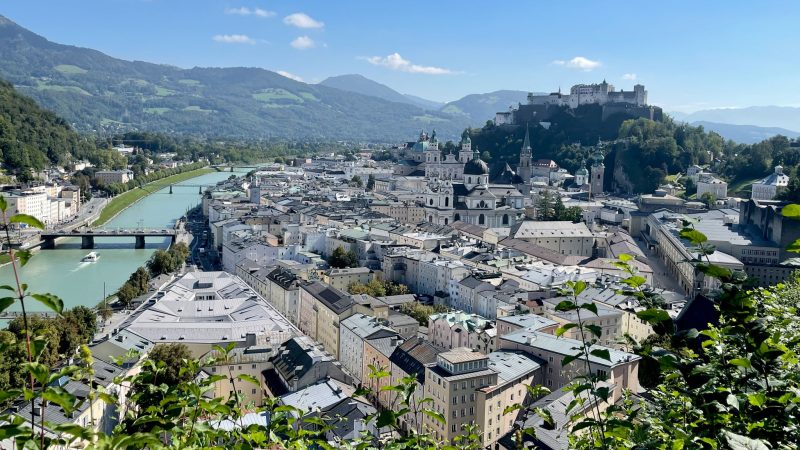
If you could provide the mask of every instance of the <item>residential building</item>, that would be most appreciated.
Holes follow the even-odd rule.
[[[452,349],[465,347],[488,354],[495,349],[495,331],[494,323],[475,314],[468,314],[461,311],[442,313],[433,315],[429,318],[428,331],[428,340],[435,345],[448,349]]]
[[[366,340],[390,337],[398,338],[398,333],[384,324],[380,319],[363,314],[355,314],[341,321],[340,328],[339,360],[345,369],[353,375],[357,384],[367,384],[364,375],[366,365],[373,362],[366,358],[365,345]]]
[[[204,376],[210,376],[223,375],[214,382],[214,389],[205,395],[215,398],[227,399],[233,396],[234,392],[238,393],[243,404],[248,405],[263,406],[266,398],[266,385],[263,373],[270,367],[270,358],[273,354],[273,348],[269,346],[250,346],[232,349],[227,355],[220,355],[215,349],[200,359],[204,361],[213,358],[213,364],[202,368],[200,373]],[[236,381],[240,375],[251,377],[259,382],[258,387],[251,383]]]
[[[106,185],[125,183],[134,179],[134,175],[133,171],[127,169],[123,170],[111,170],[97,171],[94,176],[98,183]]]
[[[575,348],[582,345],[580,341],[556,336],[538,331],[529,331],[524,329],[502,336],[498,337],[498,349],[508,351],[521,351],[541,359],[546,365],[546,369],[543,373],[542,385],[552,390],[560,389],[572,381],[578,376],[586,374],[586,362],[580,359],[574,360],[562,366],[563,358],[577,354]],[[598,345],[594,345],[591,350],[598,349],[609,350],[610,361],[590,354],[589,361],[589,370],[594,374],[602,376],[613,387],[609,401],[613,403],[620,399],[624,390],[628,389],[634,392],[639,392],[638,369],[640,357],[636,355]]]
[[[282,344],[271,359],[272,368],[266,370],[265,379],[268,388],[272,396],[279,396],[289,392],[297,392],[326,379],[333,379],[350,384],[353,380],[351,375],[345,371],[340,363],[328,352],[307,336],[298,336],[287,341]]]
[[[509,237],[518,240],[523,240],[541,247],[549,249],[562,255],[592,256],[592,251],[595,241],[594,235],[583,222],[576,223],[565,221],[524,221],[511,228]]]
[[[357,283],[362,284],[366,284],[374,278],[374,274],[369,268],[363,267],[356,267],[354,268],[332,268],[323,274],[323,281],[327,283],[334,288],[344,292],[348,292],[348,287],[352,284]]]

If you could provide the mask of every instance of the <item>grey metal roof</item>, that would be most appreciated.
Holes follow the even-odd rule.
[[[536,331],[518,330],[518,331],[499,337],[499,339],[563,355],[573,355],[578,351],[575,349],[581,345],[580,341],[573,339],[566,338]],[[641,358],[637,355],[598,345],[594,345],[590,349],[608,349],[611,361],[594,356],[590,356],[590,363],[609,367],[613,367],[620,364],[624,364]]]
[[[496,351],[488,354],[489,362],[488,367],[498,373],[498,385],[501,386],[506,383],[516,380],[524,376],[526,377],[533,373],[541,369],[545,362],[538,358],[521,352],[501,351]]]

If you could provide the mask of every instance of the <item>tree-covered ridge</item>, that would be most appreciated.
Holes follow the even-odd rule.
[[[41,108],[31,99],[20,94],[7,82],[0,80],[0,159],[6,172],[22,178],[29,177],[31,170],[40,170],[50,163],[65,165],[72,159],[95,158],[95,145],[82,138],[62,119],[51,112]]]
[[[469,123],[466,119],[395,102],[325,86],[302,83],[261,68],[201,68],[183,69],[172,66],[117,59],[94,50],[53,43],[0,16],[0,74],[45,107],[57,112],[80,131],[109,133],[133,130],[155,131],[203,136],[222,136],[253,139],[275,138],[337,140],[396,140],[415,135],[420,128],[436,127],[441,133],[455,135]]]
[[[623,115],[616,115],[600,121],[596,105],[588,105],[555,116],[548,128],[535,124],[514,127],[500,126],[488,123],[481,129],[469,130],[473,145],[490,153],[493,168],[500,171],[506,162],[513,166],[517,164],[526,129],[529,130],[534,159],[551,159],[570,172],[577,170],[588,157],[592,146],[603,140],[606,171],[606,190],[628,193],[650,193],[666,180],[666,176],[684,172],[693,165],[707,166],[732,184],[753,180],[769,175],[775,165],[782,164],[789,175],[794,179],[800,162],[800,140],[792,141],[783,136],[776,136],[756,144],[741,144],[725,140],[716,132],[708,132],[701,126],[692,126],[674,121],[666,115],[661,121],[643,119],[630,119]],[[794,189],[798,194],[788,198],[800,201],[800,180]]]

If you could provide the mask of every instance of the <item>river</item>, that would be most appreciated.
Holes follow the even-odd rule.
[[[145,249],[134,249],[134,240],[130,238],[95,238],[96,251],[100,257],[96,263],[81,262],[81,258],[90,251],[80,248],[81,241],[78,237],[58,240],[55,249],[37,251],[20,273],[22,282],[28,284],[30,292],[55,294],[63,300],[65,309],[81,305],[94,307],[102,300],[104,292],[111,295],[127,280],[131,273],[146,262],[155,250],[168,247],[168,239],[147,238]],[[201,197],[197,185],[214,184],[229,177],[231,172],[213,172],[175,184],[171,195],[168,187],[155,192],[126,209],[106,224],[103,228],[171,228],[186,211],[199,204]],[[0,285],[15,285],[11,264],[0,268]],[[34,300],[28,300],[28,310],[41,311],[46,310]],[[19,311],[19,305],[15,304],[8,310]]]

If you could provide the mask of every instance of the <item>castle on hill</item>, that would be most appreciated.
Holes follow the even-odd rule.
[[[495,121],[496,125],[507,125],[546,122],[555,114],[565,108],[572,110],[585,105],[597,105],[601,107],[603,120],[613,114],[622,113],[635,117],[643,117],[655,120],[661,119],[661,109],[647,104],[647,92],[644,85],[636,84],[632,91],[617,90],[614,86],[604,81],[598,84],[578,84],[571,87],[569,95],[562,93],[560,89],[556,92],[544,95],[528,94],[527,104],[510,107],[508,111],[496,113]]]

